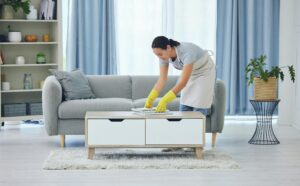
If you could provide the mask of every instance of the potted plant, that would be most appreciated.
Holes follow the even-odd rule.
[[[22,35],[20,31],[13,31],[10,26],[9,24],[8,27],[8,35],[7,40],[10,42],[21,42],[22,40]]]
[[[254,98],[258,100],[272,100],[277,99],[277,81],[279,77],[283,82],[285,76],[283,70],[285,68],[287,68],[291,79],[293,83],[295,80],[295,70],[293,66],[294,65],[289,66],[285,66],[281,67],[277,66],[273,66],[270,71],[265,67],[266,63],[265,62],[267,58],[266,55],[260,55],[259,57],[251,59],[249,64],[246,66],[245,73],[248,86],[252,84],[254,84]]]
[[[14,17],[14,13],[21,14],[26,13],[24,14],[29,14],[30,12],[30,0],[3,0],[2,3],[2,19],[13,19]],[[23,15],[17,15],[20,17]],[[19,12],[20,11],[22,12]]]

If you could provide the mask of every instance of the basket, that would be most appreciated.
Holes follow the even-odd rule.
[[[254,78],[254,98],[257,100],[276,100],[277,98],[277,79],[274,77],[270,77],[267,82],[259,78]]]
[[[42,103],[27,103],[27,114],[30,115],[42,115],[43,111],[42,113]]]
[[[2,116],[7,117],[18,116],[22,116],[26,115],[26,103],[10,103],[8,104],[3,104],[2,107]]]

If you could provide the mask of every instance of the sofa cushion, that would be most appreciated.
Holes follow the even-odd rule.
[[[157,76],[131,76],[132,82],[132,99],[135,100],[143,98],[147,98],[147,97],[151,90],[154,86],[159,77]],[[160,96],[162,96],[165,94],[176,85],[177,80],[179,76],[169,76],[166,84],[162,91],[160,92]]]
[[[124,98],[131,99],[131,93],[132,95],[131,86],[131,80],[130,76],[126,76],[104,75],[88,75],[87,77],[89,81],[91,87],[94,93],[97,98]]]
[[[62,87],[64,99],[66,100],[85,99],[91,98],[95,98],[95,96],[90,87],[88,80],[81,71],[77,70],[76,70],[69,72],[53,69],[48,70],[53,74],[60,83]]]
[[[61,103],[58,109],[58,117],[61,119],[74,119],[78,118],[82,119],[85,118],[85,115],[87,111],[130,111],[132,107],[132,100],[130,99],[118,98],[97,98],[95,99],[78,100],[74,100],[66,101]]]
[[[179,110],[179,106],[180,98],[177,98],[171,102],[167,105],[168,110],[173,111],[177,111]],[[139,108],[144,107],[145,101],[146,103],[146,98],[141,98],[143,99],[138,99],[133,101],[133,107],[135,108]],[[161,98],[158,98],[154,101],[153,106],[154,107],[156,107]]]

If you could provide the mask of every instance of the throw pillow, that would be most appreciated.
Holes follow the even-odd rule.
[[[54,69],[49,69],[49,70],[56,78],[60,83],[63,89],[63,95],[65,99],[66,100],[83,99],[96,98],[90,87],[88,80],[81,71],[77,70],[72,71],[70,72],[62,71]]]

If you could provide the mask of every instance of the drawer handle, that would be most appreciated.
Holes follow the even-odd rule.
[[[112,122],[121,122],[125,119],[108,119]]]
[[[168,118],[167,120],[171,122],[181,121],[183,119],[179,118]]]

